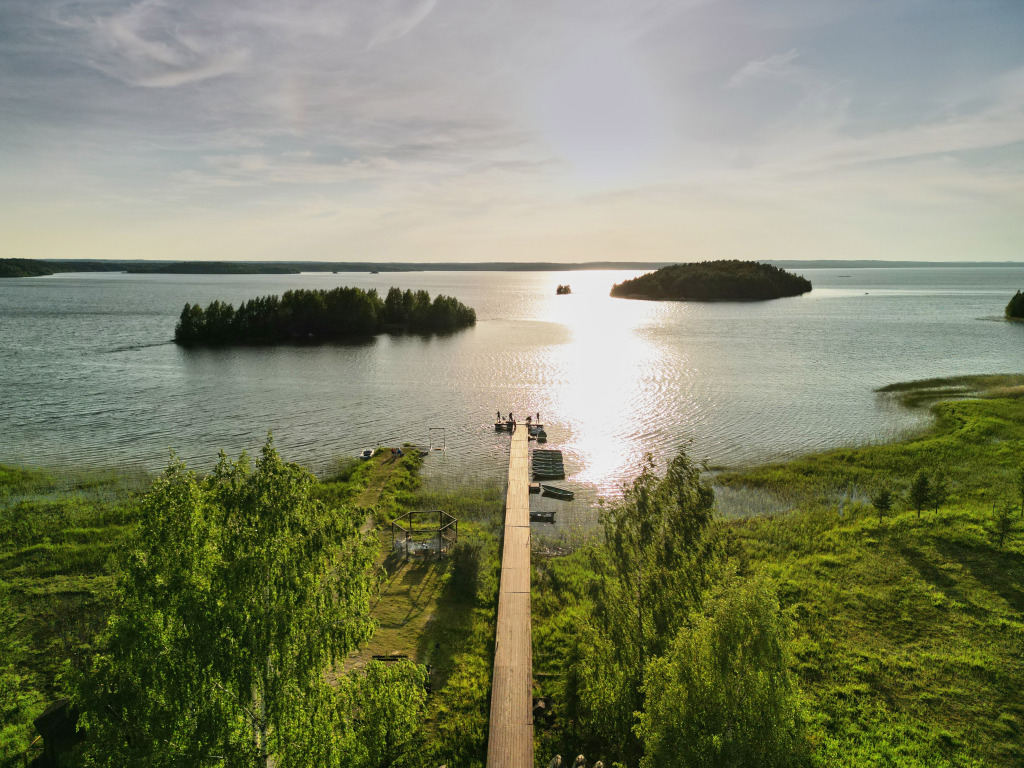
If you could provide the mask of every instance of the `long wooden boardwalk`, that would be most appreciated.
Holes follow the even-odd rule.
[[[520,424],[512,435],[510,455],[497,621],[495,655],[493,669],[487,768],[534,768],[532,701],[532,649],[531,634],[529,480],[528,430]]]

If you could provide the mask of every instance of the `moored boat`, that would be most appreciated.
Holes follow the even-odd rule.
[[[555,523],[555,512],[551,511],[530,511],[530,522],[540,522]]]
[[[574,491],[553,486],[542,484],[540,485],[543,495],[557,499],[570,501],[574,499]]]

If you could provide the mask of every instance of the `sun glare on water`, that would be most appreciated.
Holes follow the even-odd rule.
[[[550,349],[551,380],[545,383],[552,395],[549,411],[557,416],[558,431],[564,431],[558,442],[570,464],[579,468],[570,478],[577,483],[595,486],[602,497],[618,496],[620,479],[631,475],[645,452],[635,420],[650,418],[647,406],[651,387],[658,387],[661,355],[653,343],[644,336],[643,328],[657,308],[648,303],[614,299],[607,294],[611,284],[608,274],[575,273],[572,277],[573,294],[558,298],[551,319],[564,323],[571,335],[567,341]]]

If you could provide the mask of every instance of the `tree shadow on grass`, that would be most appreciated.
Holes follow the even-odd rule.
[[[956,579],[937,566],[927,553],[919,549],[903,544],[894,546],[895,551],[911,566],[915,569],[922,579],[936,588],[949,600],[963,606],[963,612],[975,618],[983,618],[987,612],[984,608],[978,606],[972,598],[962,590]]]
[[[468,635],[472,631],[473,619],[474,601],[465,599],[458,594],[451,579],[447,579],[438,598],[434,615],[430,618],[419,639],[416,656],[431,666],[431,681],[434,691],[440,690],[447,682],[455,667],[455,657],[466,650]]]
[[[999,595],[1013,610],[1020,618],[1024,613],[1024,556],[1015,552],[1003,551],[992,548],[977,548],[940,540],[934,545],[944,556],[959,563],[966,568],[979,583]]]

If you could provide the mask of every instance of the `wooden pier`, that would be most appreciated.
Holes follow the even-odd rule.
[[[532,704],[532,650],[530,584],[530,537],[528,432],[525,425],[517,425],[511,441],[497,620],[495,653],[493,669],[487,763],[488,768],[534,768]]]

